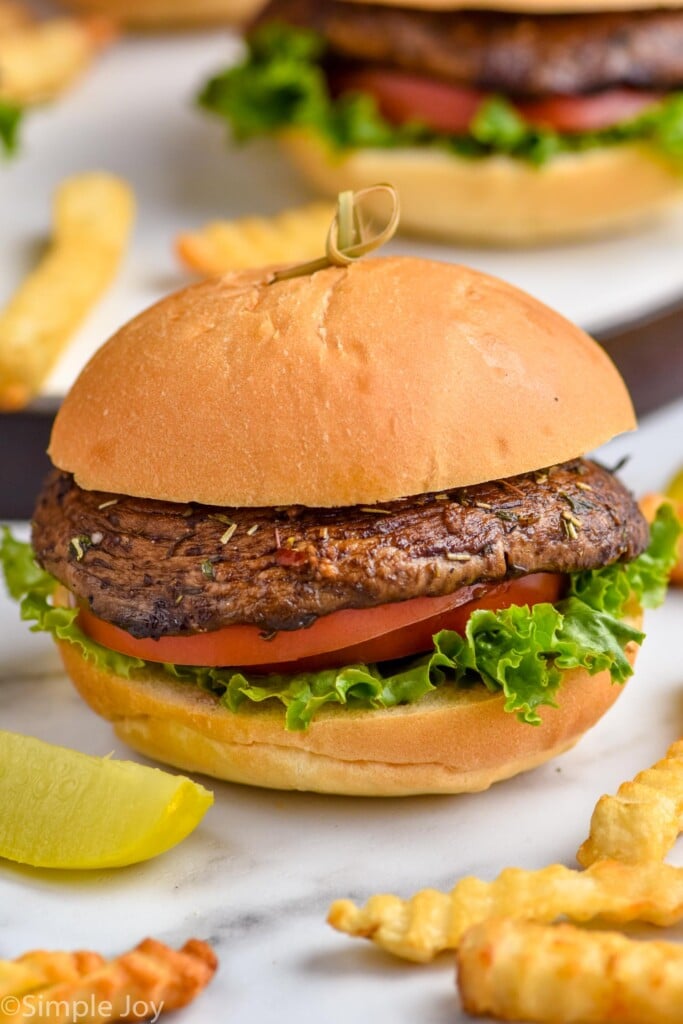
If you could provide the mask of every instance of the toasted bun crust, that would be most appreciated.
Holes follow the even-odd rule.
[[[366,260],[347,269],[334,268],[267,287],[258,275],[234,275],[200,284],[174,294],[134,319],[93,356],[65,400],[55,422],[49,453],[57,467],[74,474],[80,487],[164,500],[247,507],[279,505],[340,506],[374,502],[492,480],[568,460],[635,426],[626,387],[605,352],[577,327],[526,294],[497,279],[456,265],[406,258]]]
[[[404,149],[400,150],[362,149],[339,155],[310,133],[296,131],[282,134],[281,143],[302,174],[321,192],[335,197],[343,188],[362,188],[379,181],[391,181],[401,193],[402,227],[418,234],[487,245],[523,246],[584,237],[626,229],[659,213],[675,200],[683,198],[683,181],[672,165],[647,145],[624,144],[556,157],[541,168],[504,156],[470,160],[436,150]]]
[[[416,703],[385,711],[352,711],[342,708],[323,708],[307,732],[286,732],[281,709],[252,705],[236,714],[222,707],[213,695],[171,679],[161,671],[131,681],[94,667],[70,644],[58,643],[66,668],[81,696],[99,714],[113,723],[118,736],[139,752],[187,771],[199,772],[225,780],[280,789],[291,789],[361,796],[381,796],[473,792],[541,764],[572,746],[609,708],[622,690],[605,672],[591,678],[583,671],[567,671],[556,708],[542,708],[543,725],[536,727],[522,724],[503,709],[504,697],[490,694],[483,685],[466,690],[440,689]],[[637,649],[635,643],[626,651],[633,663]]]
[[[136,28],[148,29],[186,27],[220,23],[240,23],[248,21],[264,6],[266,0],[60,0],[61,4],[75,12],[90,14],[95,13],[112,17],[118,22]]]
[[[673,8],[681,6],[681,0],[372,0],[372,3],[406,7],[417,9],[449,11],[461,9],[478,10],[517,11],[533,14],[583,13],[619,10],[645,10],[663,8]],[[347,0],[347,2],[367,3],[369,0]]]

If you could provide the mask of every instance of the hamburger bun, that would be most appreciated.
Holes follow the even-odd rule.
[[[300,172],[321,193],[335,197],[343,188],[361,189],[381,180],[391,181],[401,194],[401,228],[418,234],[482,245],[523,246],[585,237],[628,229],[661,213],[683,197],[683,180],[672,164],[645,143],[628,143],[557,156],[540,168],[519,159],[501,156],[470,159],[433,149],[358,149],[339,154],[323,140],[308,132],[297,130],[281,134],[280,143]]]
[[[266,0],[59,0],[63,5],[75,13],[105,15],[133,28],[146,29],[193,27],[208,24],[245,22],[254,17],[264,4]]]
[[[489,693],[483,684],[467,689],[440,688],[413,704],[386,710],[359,711],[324,707],[306,732],[285,732],[282,709],[253,704],[237,713],[225,709],[213,695],[170,678],[162,669],[143,672],[130,680],[93,666],[70,643],[58,643],[67,670],[81,696],[98,714],[113,723],[118,736],[141,754],[186,771],[198,772],[225,780],[274,788],[360,796],[395,796],[473,792],[537,766],[570,748],[612,705],[622,689],[605,671],[591,677],[583,670],[566,671],[557,708],[543,708],[543,724],[535,728],[521,723],[503,709],[504,695]],[[626,653],[633,664],[638,646],[629,643]]]
[[[49,452],[55,466],[74,475],[81,488],[177,502],[250,507],[287,505],[342,506],[371,503],[499,479],[569,460],[636,426],[633,409],[623,381],[606,354],[584,332],[530,296],[493,277],[449,263],[386,257],[266,286],[258,274],[232,275],[198,284],[166,298],[123,327],[90,361],[65,399],[56,419]]]

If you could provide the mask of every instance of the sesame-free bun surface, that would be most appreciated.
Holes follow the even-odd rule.
[[[261,275],[245,274],[210,280],[170,296],[129,323],[94,355],[65,399],[55,423],[49,451],[55,466],[73,474],[81,488],[173,501],[247,507],[280,505],[339,506],[370,503],[497,479],[568,460],[635,426],[632,406],[623,381],[604,351],[577,327],[526,294],[497,279],[460,266],[408,258],[368,259],[346,269],[335,268],[266,286]]]
[[[206,24],[244,22],[253,17],[267,0],[60,0],[61,4],[74,12],[107,15],[132,28],[147,29],[192,27]]]
[[[501,155],[472,159],[429,148],[383,149],[367,148],[336,152],[323,140],[309,132],[297,130],[281,134],[280,143],[301,174],[322,194],[335,196],[344,188],[361,189],[377,181],[391,181],[401,193],[401,227],[415,234],[482,245],[528,246],[601,235],[631,228],[662,213],[675,202],[683,200],[683,180],[671,162],[645,143],[624,143],[588,150],[582,153],[558,155],[539,168],[523,160]]]
[[[362,796],[397,796],[425,793],[455,793],[477,791],[540,764],[571,747],[614,702],[622,689],[604,672],[590,678],[582,669],[565,672],[557,708],[540,708],[543,725],[536,727],[520,723],[515,716],[503,710],[504,696],[490,694],[483,685],[462,689],[443,687],[415,703],[388,710],[354,711],[344,708],[323,708],[306,732],[285,731],[282,708],[253,704],[235,714],[223,707],[213,695],[154,670],[129,680],[93,666],[71,644],[60,642],[59,647],[68,672],[81,696],[97,713],[112,722],[119,737],[142,754],[186,771],[199,772],[221,779],[265,787]],[[633,663],[637,648],[632,643],[626,652]]]

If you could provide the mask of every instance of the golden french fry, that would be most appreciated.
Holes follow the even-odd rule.
[[[83,1017],[78,1008],[88,1007],[88,1024],[101,1024],[112,1021],[141,1021],[159,1017],[159,1013],[181,1008],[193,1000],[211,980],[217,967],[217,960],[211,948],[200,940],[189,940],[179,952],[151,939],[146,939],[133,950],[111,961],[93,965],[93,969],[80,976],[43,987],[39,991],[26,994],[13,1003],[11,1012],[3,1013],[0,1005],[0,1024],[23,1024],[32,1019],[46,1024],[63,1024]]]
[[[467,931],[457,954],[458,984],[465,1011],[474,1015],[492,1015],[508,1021],[523,1021],[538,1024],[667,1024],[679,1024],[683,1017],[683,945],[663,942],[638,942],[612,932],[583,931],[570,925],[546,926],[508,919],[487,921]]]
[[[96,301],[111,282],[118,268],[130,234],[134,215],[134,198],[128,185],[120,179],[104,173],[91,173],[67,179],[57,189],[54,206],[54,237],[49,250],[36,269],[22,284],[0,316],[0,410],[12,410],[22,407],[38,390],[68,341]]]
[[[95,55],[114,35],[112,23],[102,18],[81,19],[57,18],[46,21],[31,23],[0,34],[0,99],[21,106],[37,103],[53,98],[69,86],[87,67]]]
[[[666,486],[665,491],[665,496],[675,501],[683,503],[683,468],[681,468],[671,477]]]
[[[14,961],[0,961],[0,1000],[10,995],[17,996],[22,995],[26,992],[31,991],[41,986],[41,973],[28,964],[24,965]]]
[[[663,494],[649,493],[639,500],[639,505],[641,510],[648,522],[653,522],[658,509],[662,504],[670,504],[683,524],[683,501],[675,497]],[[671,582],[677,585],[683,585],[683,535],[678,540],[678,560],[671,573],[670,578]],[[671,483],[677,483],[676,479]],[[678,488],[674,492],[678,494]]]
[[[219,221],[207,224],[199,231],[180,235],[176,241],[176,250],[182,262],[191,269],[207,275],[218,275],[226,272],[313,259],[324,253],[327,234],[335,212],[334,204],[318,202],[296,209],[286,210],[270,218],[250,217],[232,221]]]
[[[601,860],[582,873],[557,864],[535,871],[507,867],[493,882],[488,883],[472,876],[462,879],[449,894],[427,888],[406,901],[391,895],[375,895],[361,909],[349,900],[337,900],[330,909],[327,922],[338,930],[356,937],[368,938],[382,948],[400,957],[418,962],[426,962],[442,951],[457,949],[464,933],[475,924],[492,917],[511,916],[549,923],[563,916],[580,923],[598,918],[616,925],[636,921],[665,926],[683,919],[683,870],[657,861],[637,866]]]
[[[0,36],[26,26],[30,24],[33,20],[31,14],[26,6],[14,0],[0,0]]]
[[[592,815],[589,838],[583,843],[577,854],[578,862],[585,867],[601,859],[610,858],[633,864],[650,860],[662,860],[674,844],[683,826],[683,740],[679,740],[670,747],[663,759],[620,786],[616,795],[603,795],[599,800]]]
[[[63,982],[73,982],[103,966],[106,962],[99,954],[87,951],[71,953],[38,950],[27,953],[13,961],[0,961],[0,1000],[8,995],[19,996],[43,987]]]

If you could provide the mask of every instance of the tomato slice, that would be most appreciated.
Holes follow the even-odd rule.
[[[471,612],[479,608],[499,609],[513,605],[531,605],[542,602],[555,603],[563,593],[564,577],[558,574],[538,573],[497,584],[483,584],[462,588],[453,594],[436,598],[418,598],[368,609],[339,611],[319,619],[309,628],[290,631],[281,631],[270,639],[256,626],[232,626],[207,633],[155,639],[136,639],[125,631],[100,619],[84,608],[80,609],[78,621],[83,631],[95,641],[115,651],[151,661],[188,665],[245,667],[260,672],[310,670],[362,661],[367,663],[389,660],[430,650],[433,634],[442,629],[451,629],[463,633]]]
[[[396,125],[416,120],[439,132],[458,134],[466,134],[479,107],[488,94],[478,89],[453,85],[414,74],[382,68],[367,68],[336,73],[330,78],[333,92],[361,91],[373,95],[383,116]],[[602,130],[631,119],[662,100],[663,93],[624,88],[614,88],[590,95],[567,96],[554,95],[535,100],[514,100],[515,106],[529,124],[566,133]]]
[[[439,132],[458,134],[467,133],[470,124],[485,96],[482,91],[466,87],[459,87],[405,72],[382,69],[367,68],[335,74],[331,80],[332,90],[336,93],[355,91],[370,93],[375,99],[382,115],[391,123],[400,124],[416,120]]]
[[[517,102],[517,106],[527,122],[539,126],[546,126],[560,132],[570,133],[602,130],[634,118],[662,100],[663,94],[624,88],[607,90],[590,96],[554,96],[533,101]]]

